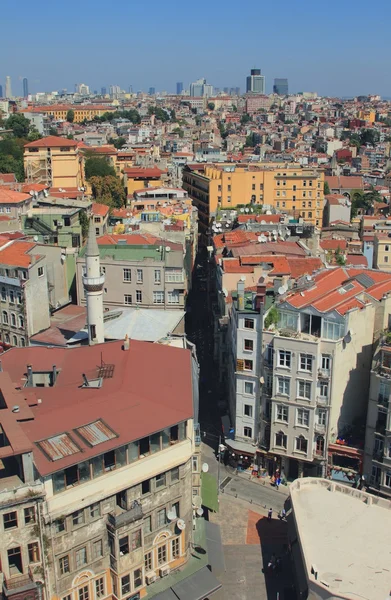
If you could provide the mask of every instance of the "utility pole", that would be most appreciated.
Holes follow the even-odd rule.
[[[221,454],[220,450],[221,442],[221,434],[219,437],[218,456],[218,485],[217,494],[219,497],[220,493],[220,470]]]

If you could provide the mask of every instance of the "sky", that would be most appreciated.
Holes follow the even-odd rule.
[[[1,13],[2,51],[0,57],[0,82],[4,87],[6,74],[11,76],[13,96],[22,94],[22,77],[28,77],[30,93],[67,89],[73,92],[75,83],[85,82],[93,91],[115,84],[126,90],[132,85],[134,92],[155,87],[157,91],[175,92],[176,82],[182,81],[187,89],[190,82],[204,76],[215,87],[239,87],[245,92],[245,79],[251,68],[260,68],[266,79],[266,92],[271,93],[274,77],[288,77],[290,92],[313,91],[326,96],[351,96],[370,93],[391,96],[391,37],[388,30],[391,17],[391,1],[380,0],[372,5],[363,0],[317,2],[307,0],[268,2],[264,0],[249,0],[242,2],[231,0],[199,0],[195,2],[182,2],[171,0],[127,0],[113,4],[105,0],[69,0],[62,2],[43,0],[20,0],[16,3],[3,2]]]

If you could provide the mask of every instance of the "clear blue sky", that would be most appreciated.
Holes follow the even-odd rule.
[[[23,77],[28,77],[30,92],[58,90],[64,87],[73,92],[75,82],[86,82],[92,90],[115,83],[126,89],[133,84],[133,90],[147,90],[150,86],[173,93],[177,81],[183,81],[185,86],[199,77],[206,77],[215,87],[238,86],[244,91],[246,75],[251,67],[258,67],[266,77],[267,92],[271,91],[274,77],[288,77],[291,91],[316,91],[321,94],[346,96],[369,93],[391,96],[391,39],[389,31],[391,4],[388,0],[370,3],[359,0],[317,2],[313,0],[281,0],[277,2],[254,0],[243,2],[228,0],[185,2],[170,0],[127,0],[117,3],[100,0],[69,0],[65,2],[42,0],[21,0],[17,3],[3,2],[1,10],[2,56],[0,63],[0,83],[4,84],[6,75],[11,75],[13,95],[21,94]]]

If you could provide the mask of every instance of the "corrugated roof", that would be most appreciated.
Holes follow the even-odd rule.
[[[100,418],[99,420],[84,426],[80,427],[75,430],[84,439],[87,444],[93,447],[99,444],[115,438],[118,435],[112,431]]]
[[[52,437],[45,440],[39,441],[37,444],[44,453],[44,454],[48,456],[50,460],[55,461],[72,455],[80,451],[79,447],[76,444],[69,435],[68,433],[63,433]]]

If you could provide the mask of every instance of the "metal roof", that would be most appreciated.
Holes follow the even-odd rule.
[[[39,441],[37,444],[46,455],[53,461],[55,461],[74,454],[81,450],[67,433],[63,433],[52,437],[45,440]]]
[[[117,437],[117,434],[112,431],[101,419],[84,426],[80,427],[75,430],[83,439],[87,444],[93,447],[97,445]]]
[[[362,285],[366,288],[368,288],[374,285],[375,281],[368,274],[364,273],[359,273],[359,274],[355,276],[355,279]]]

